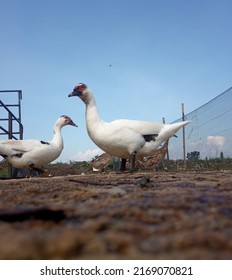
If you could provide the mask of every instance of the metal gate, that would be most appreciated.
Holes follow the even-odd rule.
[[[0,135],[7,135],[8,139],[14,139],[18,140],[19,139],[23,139],[23,126],[21,122],[21,109],[22,91],[20,90],[0,90],[0,94],[17,94],[17,102],[15,102],[11,104],[7,104],[0,100]],[[8,168],[8,174],[10,178],[12,178],[14,172],[13,168],[9,163]],[[12,108],[16,108],[16,113],[12,113]]]

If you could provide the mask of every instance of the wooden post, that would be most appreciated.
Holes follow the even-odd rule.
[[[167,153],[166,154],[168,162],[169,160],[169,151],[167,147]],[[165,123],[165,118],[163,116],[162,121],[164,125]]]
[[[186,168],[186,157],[185,142],[185,125],[183,128],[183,155],[184,167],[184,171]],[[182,103],[182,121],[185,121],[184,107],[184,103]]]

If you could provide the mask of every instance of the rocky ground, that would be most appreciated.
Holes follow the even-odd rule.
[[[40,178],[0,180],[0,259],[232,259],[232,171],[207,171],[169,172],[131,173],[81,174],[76,175],[74,170],[66,170],[65,174],[57,176],[58,171],[53,171],[54,177]]]

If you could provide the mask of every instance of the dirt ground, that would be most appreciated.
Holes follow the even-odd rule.
[[[160,172],[125,174],[82,174],[74,175],[70,169],[69,175],[40,178],[0,180],[0,259],[232,259],[232,171],[178,172]]]

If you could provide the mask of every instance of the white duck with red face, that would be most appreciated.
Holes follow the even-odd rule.
[[[172,124],[165,124],[157,122],[153,122],[134,120],[121,119],[110,122],[102,121],[99,115],[94,97],[90,89],[84,83],[80,83],[74,88],[72,93],[68,95],[69,97],[78,96],[86,105],[86,125],[88,133],[93,142],[100,148],[111,155],[117,157],[131,160],[131,171],[133,171],[135,164],[135,156],[140,158],[151,155],[155,150],[159,149],[161,144],[166,141],[171,137],[181,128],[190,123],[190,120]]]
[[[13,165],[16,168],[29,168],[41,171],[43,171],[39,169],[43,165],[49,163],[53,161],[59,157],[63,149],[63,140],[61,132],[62,127],[67,126],[65,125],[77,126],[69,116],[62,115],[55,123],[53,131],[54,135],[52,140],[48,142],[40,140],[4,140],[0,141],[0,155]]]

